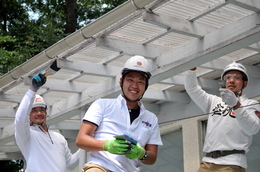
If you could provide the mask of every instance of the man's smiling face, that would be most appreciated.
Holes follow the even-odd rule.
[[[226,88],[234,92],[238,92],[240,91],[247,86],[247,81],[245,81],[243,80],[243,76],[241,72],[237,71],[230,71],[228,72],[227,72],[225,76],[224,77],[224,78],[226,82]]]
[[[138,72],[130,72],[126,74],[124,78],[124,80],[123,82],[121,77],[121,83],[123,86],[124,93],[126,97],[130,100],[134,101],[138,99],[144,94],[145,91],[146,81],[147,83],[146,78],[142,73]]]

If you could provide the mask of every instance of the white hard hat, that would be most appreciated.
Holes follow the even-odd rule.
[[[241,64],[239,63],[234,62],[226,66],[224,70],[223,71],[222,76],[221,74],[221,79],[224,80],[224,77],[227,72],[232,71],[238,71],[242,73],[243,75],[243,80],[248,81],[248,77],[249,78],[245,67]]]
[[[38,107],[42,107],[46,108],[47,106],[47,105],[44,100],[42,96],[41,98],[41,96],[37,94],[34,100],[32,108]]]
[[[149,79],[151,75],[150,70],[150,66],[147,60],[143,56],[135,55],[136,56],[132,56],[130,59],[129,58],[126,62],[122,71],[122,73],[123,77],[126,73],[133,71],[135,71],[143,73],[146,77],[148,79]]]

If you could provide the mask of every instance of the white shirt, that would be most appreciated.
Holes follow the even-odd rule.
[[[205,141],[203,151],[206,152],[210,152],[218,150],[224,151],[225,150],[245,150],[247,153],[252,142],[252,135],[257,133],[260,128],[260,120],[255,113],[255,111],[260,111],[260,106],[257,101],[248,98],[244,95],[239,98],[242,107],[241,107],[234,111],[225,104],[220,97],[206,93],[197,83],[196,76],[196,71],[187,71],[185,83],[185,88],[187,92],[191,98],[201,109],[205,113],[209,113],[208,118],[208,122]],[[217,164],[230,165],[237,165],[247,169],[247,163],[246,156],[242,154],[233,154],[227,156],[216,158],[205,157],[201,160]],[[253,106],[246,106],[251,105]]]
[[[30,126],[29,115],[32,108],[32,104],[36,93],[31,90],[28,90],[23,99],[16,113],[15,122],[15,135],[16,141],[26,161],[27,169],[26,167],[26,172],[67,172],[67,166],[70,170],[74,168],[78,165],[79,159],[79,149],[76,153],[72,154],[68,147],[67,142],[64,137],[60,134],[56,132],[49,130],[49,134],[40,129],[39,126]]]
[[[90,106],[83,119],[90,122],[95,123],[98,127],[94,134],[94,137],[99,140],[109,140],[114,139],[114,136],[119,135],[127,134],[134,139],[143,147],[147,144],[162,145],[158,123],[157,117],[152,113],[145,109],[141,102],[139,101],[140,110],[140,114],[130,125],[130,117],[128,109],[126,103],[126,101],[120,94],[117,99],[98,99]],[[95,152],[91,152],[90,155],[89,162],[101,165],[106,168],[112,171],[117,172],[140,172],[140,164],[139,160],[135,159],[130,159],[122,155],[118,155],[112,154],[106,151],[99,151]]]

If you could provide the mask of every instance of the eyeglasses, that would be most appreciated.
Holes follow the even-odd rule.
[[[243,76],[242,75],[234,74],[227,74],[224,76],[224,80],[230,80],[232,78],[235,80],[242,80],[243,78]]]

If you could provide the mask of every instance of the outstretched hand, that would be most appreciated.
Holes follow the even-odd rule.
[[[219,91],[220,91],[220,95],[222,99],[222,101],[229,105],[229,106],[233,108],[234,107],[238,104],[236,103],[240,100],[236,97],[235,93],[228,89],[224,88],[220,88]]]
[[[41,86],[45,84],[47,79],[46,78],[43,73],[40,73],[36,75],[32,78],[32,82],[31,85],[33,88],[38,90]]]

